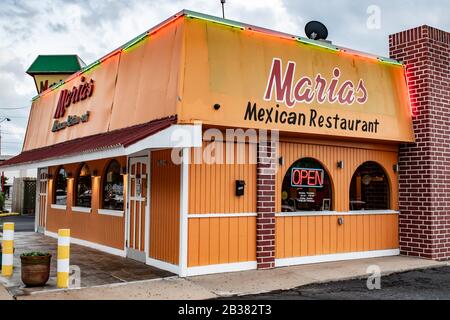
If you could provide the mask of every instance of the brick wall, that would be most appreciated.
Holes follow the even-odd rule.
[[[276,168],[276,142],[261,140],[258,145],[257,178],[257,245],[257,249],[256,253],[258,269],[270,269],[275,267],[275,190]]]
[[[403,61],[406,65],[413,115],[413,121],[416,140],[414,144],[401,145],[399,150],[400,216],[400,247],[402,255],[415,256],[438,260],[448,260],[450,256],[450,97],[449,62],[450,33],[427,26],[422,26],[395,34],[390,36],[390,54],[392,58]]]

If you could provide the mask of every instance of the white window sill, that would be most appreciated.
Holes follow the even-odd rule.
[[[91,208],[79,207],[72,207],[72,212],[83,213],[91,213],[92,211],[92,209]]]
[[[291,212],[285,212],[277,213],[275,217],[284,217],[307,216],[338,216],[361,215],[384,215],[399,214],[399,212],[394,210],[363,210],[359,211],[340,212],[332,211],[323,211],[319,212],[315,211]]]
[[[67,210],[67,206],[65,205],[60,205],[52,204],[51,207],[52,209],[59,210],[65,210],[63,211]]]
[[[105,209],[99,209],[98,212],[98,214],[103,215],[118,217],[123,217],[124,215],[124,211],[113,210]]]

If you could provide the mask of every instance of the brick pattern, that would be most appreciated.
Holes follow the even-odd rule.
[[[256,223],[257,229],[257,250],[256,252],[258,269],[270,269],[275,267],[275,196],[276,162],[276,143],[272,141],[260,141],[258,145],[257,178],[257,219]]]
[[[401,145],[399,151],[399,176],[400,192],[399,196],[400,212],[400,247],[402,255],[415,256],[437,260],[448,260],[450,256],[450,86],[449,75],[450,33],[427,26],[423,26],[395,34],[390,36],[390,54],[392,58],[402,61],[406,64],[413,116],[413,123],[417,143]]]

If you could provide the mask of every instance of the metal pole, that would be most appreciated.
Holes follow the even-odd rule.
[[[221,0],[222,7],[222,11],[223,19],[225,19],[225,11],[224,7],[226,0]]]

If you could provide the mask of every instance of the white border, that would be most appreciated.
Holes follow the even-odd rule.
[[[58,210],[62,210],[66,211],[67,209],[67,205],[60,205],[52,204],[51,207],[51,209]]]
[[[180,271],[180,269],[178,265],[175,265],[159,260],[148,257],[146,257],[146,264],[157,268],[171,272],[178,275]]]
[[[72,212],[81,213],[86,213],[90,214],[92,212],[92,208],[80,207],[73,207],[71,208]]]
[[[187,268],[187,276],[193,276],[211,274],[227,273],[234,272],[253,270],[257,269],[257,261],[250,261],[252,262],[235,263],[225,264],[213,265],[194,267]]]
[[[230,218],[249,217],[257,217],[257,213],[232,213],[230,214],[189,214],[188,217],[189,219],[198,218]]]
[[[180,172],[181,176],[180,183],[180,225],[179,264],[179,276],[184,277],[188,276],[188,268],[187,264],[188,254],[188,218],[189,184],[189,168],[190,156],[191,148],[183,148],[182,153],[182,162],[180,166]]]
[[[360,211],[339,212],[335,211],[323,211],[317,212],[311,211],[295,212],[285,212],[277,213],[275,217],[285,217],[308,216],[338,216],[361,215],[397,215],[401,212],[393,210],[362,210]]]
[[[79,245],[97,250],[110,254],[122,257],[126,257],[126,254],[125,250],[122,250],[103,245],[71,237],[71,243]],[[57,239],[58,239],[58,234],[49,231],[45,231],[44,235],[47,236]]]
[[[124,216],[124,211],[115,210],[103,209],[98,209],[97,211],[99,215],[103,215],[110,216],[119,217],[123,218]]]
[[[351,260],[371,258],[392,256],[396,256],[400,255],[400,249],[393,249],[391,250],[382,250],[374,251],[358,252],[335,254],[323,255],[302,257],[298,257],[279,259],[275,259],[275,267],[284,267],[297,265],[310,264]]]

